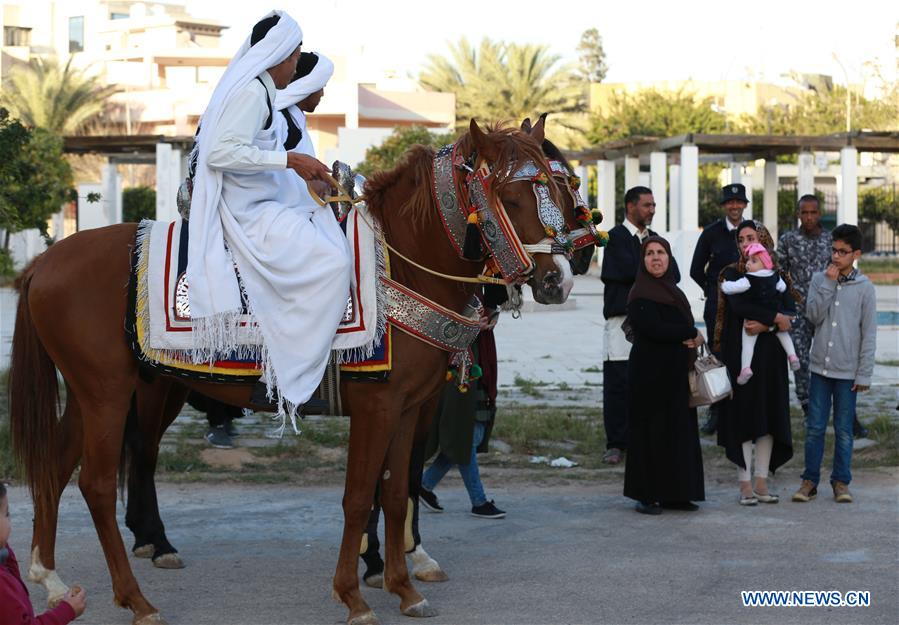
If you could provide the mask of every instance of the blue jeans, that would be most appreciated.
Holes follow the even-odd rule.
[[[833,470],[830,477],[830,482],[839,481],[849,485],[851,478],[850,466],[853,447],[853,429],[857,392],[851,391],[854,381],[826,377],[812,372],[809,386],[809,408],[806,419],[805,469],[801,477],[811,481],[816,485],[820,482],[821,466],[824,452],[825,430],[829,420],[832,402],[835,439]]]
[[[483,440],[485,432],[485,422],[476,421],[474,425],[471,455],[469,463],[465,465],[457,465],[462,479],[468,493],[472,506],[476,507],[486,503],[486,497],[480,477],[477,461],[476,450]],[[422,487],[427,490],[432,491],[453,465],[444,454],[440,452],[431,465],[425,472],[422,479]]]

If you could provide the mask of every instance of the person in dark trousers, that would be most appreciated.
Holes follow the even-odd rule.
[[[231,449],[235,447],[233,439],[241,434],[234,425],[233,420],[239,418],[242,414],[241,408],[220,402],[194,391],[188,395],[187,401],[192,407],[201,412],[205,412],[209,426],[205,438],[213,447],[221,449]]]
[[[624,495],[637,501],[636,511],[657,516],[665,508],[695,512],[699,507],[693,502],[704,500],[703,464],[695,409],[689,406],[689,372],[696,357],[696,350],[705,340],[695,325],[689,302],[674,280],[670,244],[660,237],[648,237],[642,247],[643,259],[634,285],[628,298],[628,323],[632,331],[633,347],[630,353],[628,375],[631,382],[629,397],[629,442],[624,483]]]
[[[625,193],[625,221],[609,231],[609,241],[604,250],[601,274],[604,290],[603,314],[605,319],[604,340],[605,351],[603,369],[603,416],[607,445],[602,461],[607,464],[617,464],[622,461],[628,440],[628,400],[627,379],[628,361],[631,345],[627,340],[622,327],[626,318],[628,294],[635,281],[640,263],[642,242],[648,237],[657,235],[649,227],[655,212],[656,205],[651,189],[637,185]],[[672,260],[675,282],[679,281],[680,276],[676,263]]]
[[[724,212],[723,217],[704,228],[699,238],[693,257],[690,269],[690,275],[694,282],[702,289],[705,296],[704,318],[709,344],[714,336],[718,302],[718,280],[721,269],[739,260],[739,253],[734,244],[734,231],[743,219],[743,214],[749,203],[744,184],[732,184],[723,187],[719,203]],[[715,404],[709,407],[708,418],[702,429],[703,433],[711,434],[716,431],[720,405]]]

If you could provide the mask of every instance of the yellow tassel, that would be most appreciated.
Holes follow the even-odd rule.
[[[477,225],[478,223],[478,217],[477,212],[470,212],[467,218],[467,223]]]

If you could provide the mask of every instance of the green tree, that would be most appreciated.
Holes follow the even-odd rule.
[[[571,128],[577,124],[568,117],[585,109],[586,98],[585,86],[572,66],[560,64],[560,57],[550,53],[547,46],[496,42],[485,38],[476,50],[464,37],[458,44],[450,45],[449,56],[429,54],[427,67],[419,76],[419,84],[430,90],[455,93],[456,97],[456,126],[458,131],[464,131],[473,117],[482,123],[512,120],[516,123],[526,117],[534,119],[543,112],[563,114],[553,119],[555,123]]]
[[[762,106],[755,115],[742,117],[743,128],[748,132],[756,134],[795,135],[819,135],[846,132],[846,87],[834,86],[828,91],[812,92],[802,97],[797,104],[788,106]],[[899,130],[899,106],[895,97],[874,100],[870,100],[856,94],[850,96],[851,126],[853,130],[869,130],[880,131]]]
[[[124,189],[122,193],[122,210],[124,222],[139,222],[143,219],[155,219],[156,209],[156,193],[155,189],[145,186],[137,186]]]
[[[592,143],[602,143],[633,136],[665,137],[691,133],[720,133],[726,129],[726,116],[712,108],[712,98],[698,99],[691,93],[681,90],[674,92],[664,92],[653,89],[646,89],[633,94],[621,93],[613,94],[604,110],[593,115],[588,137]]]
[[[372,147],[367,150],[363,161],[355,168],[356,172],[365,176],[369,176],[378,171],[392,170],[411,146],[418,144],[436,148],[451,143],[455,140],[455,135],[451,133],[433,133],[423,126],[410,126],[408,127],[399,127],[378,146]]]
[[[88,74],[86,70],[72,67],[72,57],[62,66],[55,58],[45,59],[39,57],[31,60],[27,66],[19,67],[12,70],[3,89],[2,103],[26,125],[43,128],[58,135],[74,134],[102,111],[108,97],[117,91],[114,87],[102,85],[97,78]]]
[[[50,244],[47,220],[61,209],[62,204],[75,198],[71,168],[64,156],[62,139],[40,128],[27,128],[18,120],[12,119],[6,109],[0,108],[0,228],[4,233],[0,255],[0,265],[8,272],[12,266],[9,260],[10,234],[33,228],[38,230]]]
[[[579,73],[583,80],[589,83],[601,83],[605,78],[609,69],[606,63],[606,55],[603,48],[602,38],[597,28],[592,28],[583,32],[577,49],[579,60]]]

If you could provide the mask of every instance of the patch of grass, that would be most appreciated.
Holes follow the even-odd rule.
[[[197,445],[179,441],[174,450],[162,450],[159,455],[157,472],[168,474],[185,474],[193,472],[207,471],[211,468],[202,461],[200,454],[202,447]]]
[[[563,391],[567,391],[572,390],[572,387],[567,383],[563,381],[557,386],[558,390]]]
[[[513,383],[517,387],[525,394],[536,398],[540,398],[544,397],[543,393],[538,390],[538,387],[544,387],[548,386],[548,383],[529,379],[516,374]]]
[[[582,372],[589,373],[600,373],[601,371],[600,367],[593,365],[595,366],[588,367],[581,370]]]
[[[877,360],[876,363],[877,364],[886,366],[899,367],[899,360]]]
[[[547,355],[541,356],[540,359],[551,359],[552,357],[552,355],[548,354]]]
[[[876,273],[899,272],[899,257],[891,256],[886,256],[882,257],[870,257],[859,259],[859,266],[862,272],[866,274],[871,273]]]
[[[505,405],[499,407],[492,435],[508,443],[515,453],[531,455],[556,455],[577,456],[577,461],[586,467],[597,466],[605,444],[601,413],[598,408],[561,408],[538,406]],[[573,442],[575,448],[569,449]]]

